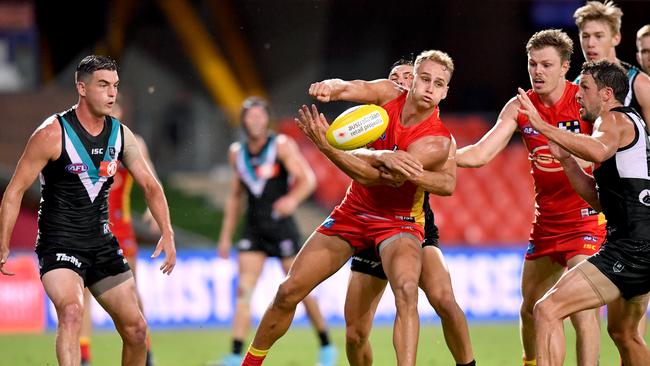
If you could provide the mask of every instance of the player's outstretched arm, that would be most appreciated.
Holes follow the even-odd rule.
[[[161,237],[153,253],[152,258],[158,257],[162,251],[165,253],[165,259],[160,268],[164,274],[171,274],[174,268],[176,261],[176,253],[173,230],[171,224],[169,211],[166,198],[161,185],[156,179],[149,166],[146,162],[141,153],[134,135],[126,126],[123,126],[124,134],[124,142],[123,161],[125,165],[134,179],[142,189],[148,206],[161,231]]]
[[[560,162],[565,173],[575,191],[594,209],[599,212],[602,210],[599,199],[596,183],[594,177],[586,173],[580,166],[577,160],[570,154],[568,152],[552,141],[549,141],[549,148],[552,155]]]
[[[522,89],[519,89],[519,93],[517,97],[520,103],[520,112],[526,114],[534,129],[546,137],[577,157],[590,162],[601,163],[614,155],[619,146],[621,139],[621,134],[625,131],[621,128],[621,124],[626,122],[616,117],[624,118],[622,114],[618,113],[619,117],[610,111],[602,114],[600,119],[595,122],[593,131],[591,136],[582,134],[577,134],[570,131],[560,129],[542,120],[537,111],[528,97]]]
[[[459,149],[456,156],[456,162],[458,166],[468,168],[475,168],[483,166],[492,160],[499,152],[503,150],[513,135],[517,128],[517,121],[516,123],[518,103],[513,97],[504,107],[500,113],[494,126],[476,143]]]
[[[281,217],[286,217],[294,213],[297,207],[314,192],[316,185],[316,180],[315,175],[310,166],[300,152],[296,143],[293,139],[286,135],[281,134],[277,136],[278,142],[278,157],[283,163],[289,174],[294,180],[292,187],[287,194],[281,197],[273,203],[273,209],[275,213]]]
[[[5,190],[0,207],[0,272],[5,275],[14,275],[3,268],[9,257],[9,244],[14,226],[17,218],[24,193],[31,185],[48,162],[57,158],[61,152],[61,129],[54,116],[47,120],[32,134],[18,163],[14,174]]]
[[[360,103],[382,105],[395,98],[405,91],[404,89],[394,82],[387,79],[380,79],[372,81],[355,80],[351,81],[346,81],[339,79],[330,79],[311,84],[308,93],[312,97],[321,102],[326,102],[342,100]]]
[[[334,148],[327,141],[326,136],[326,132],[329,125],[324,115],[318,112],[317,108],[313,104],[310,109],[304,105],[298,112],[299,117],[295,119],[298,126],[323,154],[347,175],[360,184],[371,185],[385,184],[387,183],[381,176],[381,171],[364,159],[354,155]]]
[[[229,149],[229,162],[231,169],[230,188],[226,197],[224,211],[218,245],[218,252],[220,257],[225,259],[229,257],[232,245],[232,238],[239,220],[242,208],[242,199],[244,194],[244,190],[237,171],[236,164],[237,156],[243,147],[239,142],[234,142]]]

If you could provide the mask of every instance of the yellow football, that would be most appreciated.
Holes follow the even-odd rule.
[[[379,138],[385,131],[389,122],[389,118],[387,112],[380,106],[370,104],[357,106],[348,109],[338,116],[329,127],[326,134],[327,141],[335,148],[343,150],[351,150],[363,147]]]

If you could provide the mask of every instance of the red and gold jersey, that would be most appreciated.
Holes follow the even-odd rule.
[[[551,231],[559,233],[570,231],[574,228],[589,224],[597,225],[598,221],[597,214],[573,189],[559,162],[552,155],[549,150],[547,138],[541,135],[533,128],[526,115],[518,114],[517,119],[518,127],[529,152],[529,159],[531,163],[531,173],[534,179],[535,187],[536,215],[536,225],[544,225],[546,231]],[[566,80],[565,90],[561,98],[555,105],[548,107],[541,102],[539,96],[531,90],[526,92],[543,120],[556,127],[576,133],[591,134],[593,125],[581,119],[579,111],[580,107],[576,100],[575,96],[580,87]],[[587,173],[591,173],[591,169],[587,169]]]
[[[132,226],[131,217],[131,202],[130,198],[133,185],[133,179],[126,168],[120,164],[114,177],[114,182],[109,193],[109,217],[111,230],[121,244],[127,240],[135,240],[135,234]]]
[[[349,187],[345,197],[341,205],[356,212],[383,217],[399,218],[423,225],[424,221],[423,207],[424,193],[423,189],[408,181],[398,187],[394,187],[385,185],[368,187],[353,181]],[[439,112],[437,107],[430,117],[413,126],[405,127],[400,123],[402,110],[406,102],[407,92],[405,92],[383,106],[389,117],[389,122],[386,132],[376,141],[368,145],[369,148],[380,150],[407,150],[410,144],[417,140],[426,136],[442,136],[450,138],[450,134],[439,118]]]

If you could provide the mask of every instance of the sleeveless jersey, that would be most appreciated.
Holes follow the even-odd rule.
[[[90,135],[79,122],[74,107],[56,116],[62,130],[62,149],[60,157],[54,161],[49,161],[40,173],[41,191],[42,196],[39,209],[37,245],[54,245],[68,247],[85,248],[101,246],[113,238],[109,225],[108,208],[108,193],[123,150],[123,131],[119,120],[106,116],[102,133],[96,136]]]
[[[398,218],[418,223],[420,225],[424,224],[423,206],[425,194],[423,189],[408,181],[398,187],[394,187],[385,185],[368,187],[352,180],[345,197],[340,206],[347,207],[357,212],[385,217]],[[415,125],[407,127],[402,126],[401,121],[402,110],[406,102],[407,91],[400,95],[383,106],[389,117],[389,122],[386,132],[378,139],[367,147],[378,150],[402,150],[406,151],[410,144],[419,139],[426,136],[442,136],[450,138],[450,134],[439,118],[439,110],[435,109],[432,115]]]
[[[289,192],[289,175],[283,164],[277,157],[277,136],[269,135],[266,143],[260,152],[254,155],[249,151],[246,141],[241,143],[241,148],[236,159],[236,169],[240,180],[248,194],[248,207],[246,215],[248,225],[271,226],[276,225],[278,219],[273,211],[272,205],[278,199]]]
[[[131,212],[131,193],[133,185],[133,178],[124,166],[120,163],[117,172],[113,178],[113,183],[109,192],[109,218],[112,232],[118,239],[120,244],[124,237],[135,238],[135,233],[132,225]]]
[[[629,89],[624,102],[624,106],[628,106],[634,108],[637,112],[642,110],[634,92],[634,85],[636,78],[642,71],[632,64],[618,60],[620,64],[626,72],[628,79],[628,83]],[[580,80],[580,75],[575,79],[574,83],[579,84]]]
[[[612,109],[612,111],[623,113],[632,120],[635,128],[635,138],[629,145],[618,149],[615,155],[606,160],[595,170],[594,174],[599,192],[599,198],[603,211],[607,218],[607,237],[609,241],[622,239],[641,240],[650,241],[650,138],[648,134],[646,124],[636,111],[628,107],[620,107]]]
[[[548,145],[548,140],[531,126],[527,116],[520,113],[517,117],[517,123],[525,144],[529,152],[529,159],[531,163],[531,173],[534,178],[536,210],[536,223],[545,225],[545,230],[559,233],[564,232],[577,224],[581,226],[589,222],[595,225],[599,222],[596,213],[573,189],[559,162],[551,154]],[[579,111],[580,107],[575,98],[579,87],[571,82],[566,81],[565,90],[560,100],[554,105],[550,107],[544,106],[537,94],[530,90],[526,92],[542,119],[554,126],[576,133],[591,134],[593,125],[581,119]]]

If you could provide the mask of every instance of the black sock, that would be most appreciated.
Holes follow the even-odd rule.
[[[243,340],[233,339],[232,348],[232,353],[235,354],[240,354],[242,353],[243,345]]]
[[[477,361],[473,360],[472,361],[466,364],[458,364],[458,363],[455,365],[460,366],[476,366],[476,362]]]
[[[330,344],[330,340],[327,331],[321,331],[317,333],[322,347],[328,346]]]

